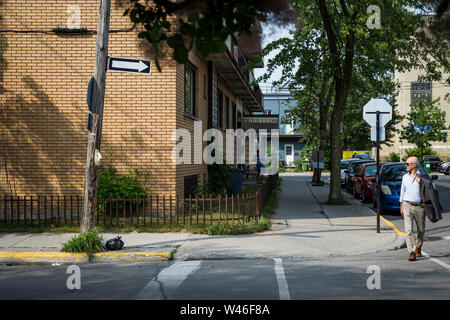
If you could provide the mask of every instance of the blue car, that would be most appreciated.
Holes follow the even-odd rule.
[[[402,180],[403,175],[407,173],[405,163],[388,163],[383,165],[380,169],[380,175],[379,180],[381,184],[381,190],[379,203],[380,205],[380,215],[388,211],[398,211],[399,213],[400,207],[399,199],[400,197],[400,191]],[[373,197],[372,198],[372,204],[374,208],[377,208],[377,179],[373,179],[371,185]],[[419,166],[419,170],[425,172],[424,168]],[[433,175],[431,178],[434,180],[438,178],[437,176]]]

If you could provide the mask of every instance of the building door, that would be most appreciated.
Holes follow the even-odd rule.
[[[285,158],[286,164],[287,166],[291,166],[291,165],[294,160],[294,149],[293,144],[286,144],[285,147]]]

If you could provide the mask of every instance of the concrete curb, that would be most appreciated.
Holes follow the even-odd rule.
[[[18,252],[16,251],[13,252],[9,251],[0,251],[0,262],[32,263],[84,263],[89,262],[89,258],[87,254],[83,253],[47,252],[27,251]],[[103,252],[94,254],[93,260],[91,262],[95,263],[102,262],[125,262],[148,261],[167,261],[171,259],[171,254],[166,252]]]

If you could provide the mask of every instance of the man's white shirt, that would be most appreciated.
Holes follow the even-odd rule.
[[[411,173],[407,173],[403,176],[402,181],[400,196],[400,200],[399,198],[400,203],[406,201],[414,203],[419,203],[421,202],[420,193],[420,186],[417,180],[417,176],[418,178],[420,173],[418,169],[413,179],[410,174]]]

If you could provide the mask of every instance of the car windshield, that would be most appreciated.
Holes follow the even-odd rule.
[[[374,176],[376,175],[376,171],[377,169],[375,165],[373,165],[365,167],[365,174],[366,178],[368,176]]]
[[[395,182],[402,181],[402,179],[403,175],[407,173],[406,167],[404,165],[401,165],[397,166],[389,166],[383,170],[383,180],[389,182]]]

